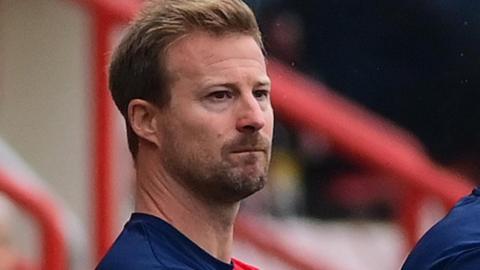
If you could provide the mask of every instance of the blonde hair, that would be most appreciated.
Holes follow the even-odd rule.
[[[178,39],[195,31],[204,31],[216,35],[225,35],[231,33],[239,33],[251,36],[263,51],[264,49],[259,29],[254,15],[250,8],[241,0],[157,0],[155,1],[148,1],[131,25],[112,56],[109,72],[109,87],[116,105],[126,120],[129,148],[135,158],[138,148],[138,138],[129,125],[127,112],[129,102],[133,99],[144,99],[161,107],[169,102],[170,96],[168,89],[169,75],[166,70],[164,60],[167,48]]]

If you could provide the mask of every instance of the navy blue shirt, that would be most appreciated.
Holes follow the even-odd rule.
[[[227,264],[213,257],[172,226],[159,218],[150,215],[138,213],[134,213],[126,224],[123,230],[110,249],[107,254],[96,268],[98,270],[134,270],[141,269],[148,270],[152,269],[199,270],[233,270],[233,264]]]
[[[446,217],[445,217],[434,226],[422,237],[408,257],[401,270],[476,270],[480,269],[480,190],[478,186],[471,194],[459,201]]]

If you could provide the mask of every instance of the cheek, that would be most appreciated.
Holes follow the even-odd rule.
[[[225,138],[224,133],[214,129],[204,124],[205,125],[200,125],[195,128],[190,130],[188,136],[189,144],[195,149],[206,154],[210,155],[214,155],[221,150]]]
[[[184,112],[176,117],[177,120],[175,124],[171,126],[178,135],[177,140],[181,140],[190,151],[198,151],[197,155],[216,155],[221,149],[226,140],[229,129],[228,128],[228,121],[225,120],[225,115],[220,116],[218,115],[206,115],[205,112],[195,107],[190,110]]]
[[[264,129],[266,134],[271,138],[273,135],[274,121],[274,117],[273,110],[270,109],[269,112],[267,112],[265,119],[265,125]]]

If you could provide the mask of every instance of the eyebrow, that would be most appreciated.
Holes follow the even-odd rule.
[[[224,82],[226,83],[212,81],[208,80],[202,88],[207,88],[219,86],[217,87],[236,88],[237,88],[238,84],[235,82]],[[257,81],[253,86],[256,87],[270,87],[271,85],[271,81],[268,77],[266,78],[262,78]]]
[[[269,79],[264,79],[266,80],[262,80],[256,84],[257,88],[259,86],[263,87],[267,86],[270,87],[271,85],[271,80]]]

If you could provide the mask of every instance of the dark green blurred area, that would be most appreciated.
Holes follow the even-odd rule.
[[[479,182],[480,176],[480,94],[480,1],[413,0],[399,1],[379,1],[325,0],[321,1],[265,0],[249,0],[259,19],[269,54],[326,84],[339,93],[359,103],[413,133],[423,144],[433,159]],[[292,153],[297,156],[304,168],[304,177],[307,213],[316,216],[342,216],[344,211],[348,216],[350,210],[335,206],[326,190],[330,190],[335,181],[332,176],[340,173],[362,170],[334,154],[321,158],[305,155],[300,146],[298,134],[279,124],[276,143],[281,147],[290,148]],[[385,203],[380,203],[373,215],[386,216]]]
[[[288,62],[294,62],[297,68],[321,80],[339,92],[363,104],[415,133],[427,147],[430,153],[439,161],[449,162],[461,155],[480,155],[480,126],[477,122],[480,117],[480,68],[480,1],[411,1],[341,1],[335,0],[313,1],[250,1],[252,6],[256,8],[270,53]],[[301,43],[297,45],[298,51],[294,57],[287,55],[271,39],[271,30],[277,28],[292,29],[281,24],[271,25],[282,21],[281,17],[294,16],[303,32]]]

